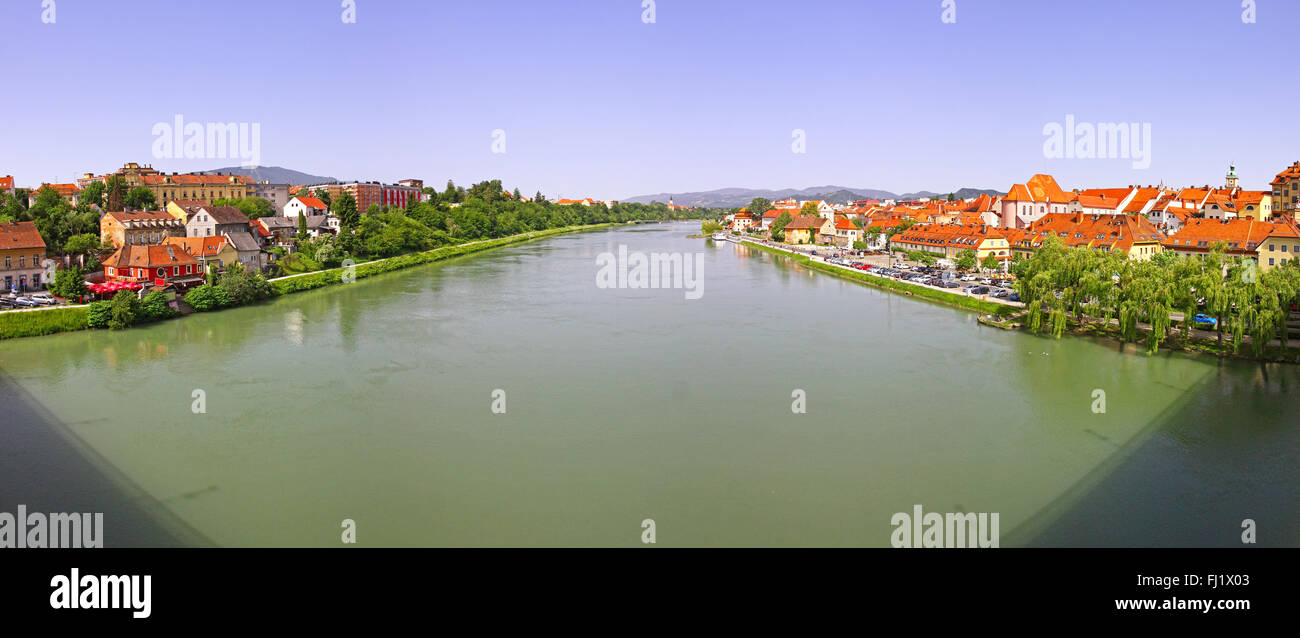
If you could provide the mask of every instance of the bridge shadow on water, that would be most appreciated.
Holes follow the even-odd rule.
[[[1258,546],[1296,546],[1300,541],[1300,475],[1295,469],[1300,451],[1300,429],[1291,392],[1300,386],[1300,369],[1291,365],[1220,361],[1218,369],[1152,422],[1140,436],[1026,523],[1005,536],[1002,546],[1059,547],[1243,547],[1243,520],[1254,520]]]

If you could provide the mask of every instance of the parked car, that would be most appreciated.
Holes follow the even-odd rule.
[[[48,293],[45,293],[34,293],[28,296],[29,298],[39,305],[45,305],[50,306],[57,305],[58,302]]]
[[[981,285],[972,288],[971,293],[973,295],[984,295],[989,294],[990,288],[986,286]]]
[[[1013,291],[1008,295],[1007,300],[1013,302],[1019,302],[1020,300],[1018,293]]]
[[[1005,298],[1009,296],[1010,292],[1004,289],[999,289],[992,294],[996,298]]]
[[[1217,328],[1217,319],[1204,314],[1196,314],[1193,319],[1193,323],[1195,327],[1200,327]]]
[[[945,288],[952,289],[960,287],[960,283],[955,280],[945,280],[940,284]]]
[[[12,300],[15,305],[19,307],[34,307],[38,304],[33,300],[27,297],[20,296],[15,298]]]

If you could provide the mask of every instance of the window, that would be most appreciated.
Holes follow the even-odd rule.
[[[11,269],[12,267],[12,259],[10,256],[6,256],[5,259],[5,268],[7,269]]]
[[[1271,258],[1269,260],[1269,265],[1272,266],[1274,265],[1274,260],[1275,259]]]
[[[173,269],[172,275],[177,277],[180,273],[180,268],[177,266],[173,266],[172,271]]]
[[[26,260],[25,256],[20,256],[19,259],[19,268],[22,268],[26,266]]]

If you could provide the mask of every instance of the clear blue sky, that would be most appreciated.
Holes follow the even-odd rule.
[[[606,198],[726,187],[783,188],[832,184],[895,190],[946,190],[966,186],[1003,189],[1038,172],[1051,172],[1067,188],[1148,183],[1219,183],[1231,159],[1247,187],[1263,189],[1276,172],[1300,157],[1294,25],[1300,24],[1300,1],[1258,0],[1256,24],[1243,24],[1241,0],[956,0],[957,23],[943,24],[941,0],[657,0],[655,24],[644,24],[642,0],[357,0],[357,23],[343,23],[341,0],[56,0],[56,23],[42,24],[41,0],[5,0],[0,5],[0,68],[6,87],[0,133],[0,174],[14,174],[20,187],[112,170],[131,160],[181,172],[237,164],[238,160],[153,160],[153,126],[181,113],[188,122],[259,122],[262,163],[348,179],[422,178],[432,185],[497,178],[532,195]],[[1044,159],[1042,126],[1072,115],[1085,122],[1150,122],[1153,164],[1140,171],[1124,160]],[[791,153],[793,129],[807,131],[807,153]],[[506,154],[491,153],[492,130],[506,131]]]

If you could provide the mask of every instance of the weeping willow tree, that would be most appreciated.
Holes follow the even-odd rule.
[[[1028,318],[1030,331],[1035,334],[1040,332],[1043,323],[1042,310],[1043,303],[1041,299],[1036,299],[1029,304],[1029,313]]]
[[[1053,334],[1056,339],[1060,339],[1067,325],[1067,314],[1063,305],[1057,307],[1052,310],[1051,317],[1053,326]]]

